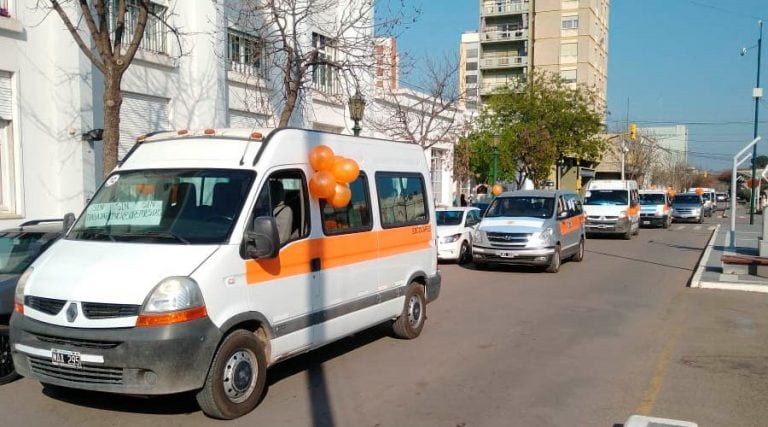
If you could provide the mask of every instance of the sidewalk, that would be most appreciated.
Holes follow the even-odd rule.
[[[768,277],[761,277],[749,274],[747,266],[729,264],[724,266],[721,261],[721,255],[745,255],[754,256],[758,255],[759,238],[761,237],[763,216],[759,214],[755,215],[754,224],[750,225],[748,212],[743,205],[738,205],[735,230],[735,247],[730,247],[730,217],[724,219],[722,223],[717,226],[705,250],[690,284],[691,288],[727,289],[768,293]],[[730,210],[726,210],[726,215],[730,215]]]

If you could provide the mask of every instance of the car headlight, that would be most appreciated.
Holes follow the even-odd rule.
[[[460,233],[448,236],[444,236],[440,238],[440,243],[452,243],[460,239],[462,235],[461,233]]]
[[[623,210],[618,213],[618,218],[621,219],[626,219],[627,217],[627,211],[625,210]]]
[[[701,208],[693,208],[692,211],[693,214],[699,214],[701,212]]]
[[[23,314],[24,300],[24,292],[26,284],[34,269],[33,267],[28,267],[20,277],[15,289],[14,300],[15,304],[14,308],[19,314]]]
[[[537,235],[532,236],[531,243],[535,245],[549,245],[553,234],[553,228],[547,228],[541,232]]]
[[[184,322],[207,316],[207,312],[201,292],[196,282],[188,277],[168,277],[160,282],[150,293],[143,306],[135,326],[156,326]]]

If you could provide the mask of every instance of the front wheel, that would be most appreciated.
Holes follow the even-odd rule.
[[[557,245],[553,254],[551,255],[550,262],[546,269],[546,272],[551,273],[558,273],[561,263],[561,258],[560,247],[561,246]]]
[[[204,413],[210,417],[227,420],[237,418],[248,413],[256,407],[264,390],[266,382],[266,356],[262,344],[252,332],[240,329],[233,332],[227,336],[221,344],[214,357],[203,387],[196,395],[197,402]]]
[[[393,323],[392,328],[394,335],[399,338],[408,339],[413,339],[419,336],[423,328],[426,318],[426,299],[423,286],[417,283],[411,283],[408,290],[405,295],[405,300],[403,309],[400,315]]]
[[[9,383],[19,378],[20,377],[15,370],[11,354],[11,349],[8,326],[0,325],[0,385]]]
[[[457,261],[458,264],[463,264],[467,262],[471,259],[471,247],[467,241],[463,241],[461,245]]]

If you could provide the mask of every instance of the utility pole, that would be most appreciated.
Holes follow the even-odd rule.
[[[755,98],[754,127],[753,138],[757,138],[758,134],[759,101],[762,96],[762,89],[760,86],[760,74],[761,52],[763,21],[759,19],[759,29],[758,48],[757,69],[756,86],[753,92],[753,97]],[[756,173],[757,144],[754,143],[751,161],[752,163],[752,175],[750,205],[750,224],[754,224],[754,218],[756,198],[755,189],[759,184],[755,182],[757,178]]]

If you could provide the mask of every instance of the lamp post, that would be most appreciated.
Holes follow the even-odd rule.
[[[355,136],[359,136],[361,129],[359,122],[362,121],[364,113],[366,102],[364,98],[360,92],[358,87],[355,94],[349,98],[349,106],[350,118],[354,121],[354,125],[352,129]]]
[[[497,180],[498,146],[500,141],[500,137],[497,133],[493,137],[492,145],[493,149],[493,158],[492,181],[492,185],[496,185]]]
[[[762,96],[762,89],[760,86],[760,74],[761,52],[763,21],[759,19],[759,35],[757,47],[758,48],[757,67],[756,86],[753,90],[753,96],[755,99],[754,124],[753,138],[757,138],[758,134],[759,101]],[[757,144],[753,145],[751,162],[752,164],[752,182],[750,198],[750,224],[754,224],[754,219],[756,196],[755,192],[756,173]],[[746,54],[748,48],[743,48],[741,52],[742,56]]]
[[[558,155],[558,157],[556,163],[556,174],[555,176],[556,180],[556,184],[555,188],[560,190],[561,184],[561,180],[562,166],[563,168],[565,162],[563,157],[561,156],[563,155]]]

